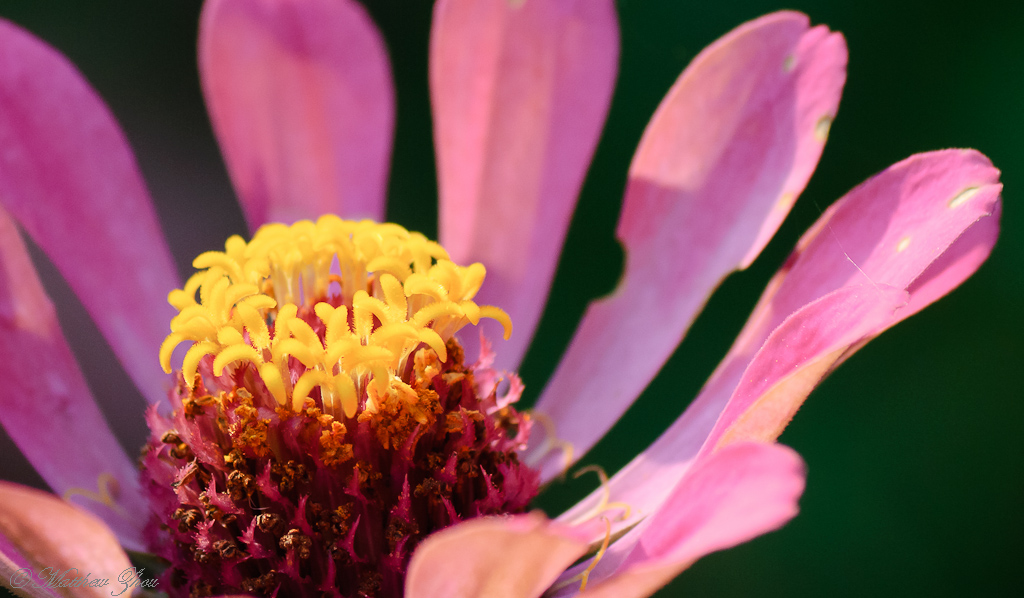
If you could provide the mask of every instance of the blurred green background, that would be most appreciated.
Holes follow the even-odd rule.
[[[582,194],[541,330],[522,370],[533,400],[564,349],[587,302],[613,288],[621,258],[613,237],[628,162],[650,114],[679,73],[701,48],[742,22],[780,8],[796,9],[846,35],[851,57],[845,94],[818,171],[780,232],[755,265],[724,283],[666,368],[619,425],[585,460],[614,472],[658,435],[685,407],[729,345],[766,282],[800,235],[828,204],[874,172],[913,153],[947,147],[975,147],[988,154],[1005,175],[1003,233],[990,261],[960,290],[871,343],[817,389],[780,440],[803,454],[810,472],[799,516],[782,530],[699,561],[659,596],[904,596],[1019,595],[1024,589],[1024,508],[1024,381],[1022,377],[1024,317],[1024,221],[1019,201],[1024,176],[1024,3],[868,0],[839,2],[749,0],[708,4],[649,0],[621,0],[622,53],[618,86],[604,134]],[[198,252],[220,248],[226,236],[245,230],[209,127],[198,86],[194,52],[199,0],[50,1],[3,0],[0,15],[28,28],[70,57],[113,108],[137,154],[182,272]],[[367,0],[387,40],[397,80],[398,116],[389,219],[434,236],[436,232],[436,196],[426,72],[431,3],[424,0]],[[143,441],[142,401],[59,278],[44,264],[45,276],[90,383],[127,450],[133,453]],[[43,486],[5,436],[0,437],[0,477]],[[590,476],[554,487],[539,501],[553,516],[594,485]]]

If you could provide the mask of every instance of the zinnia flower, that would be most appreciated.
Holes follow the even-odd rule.
[[[805,478],[800,457],[774,441],[819,380],[867,341],[959,285],[987,258],[998,233],[1000,173],[972,149],[914,155],[868,180],[827,209],[772,280],[735,344],[686,412],[658,440],[581,503],[554,519],[525,511],[535,492],[593,446],[657,373],[720,280],[754,261],[802,191],[821,154],[846,76],[844,38],[794,12],[780,12],[744,24],[703,51],[678,79],[649,124],[630,169],[618,231],[627,259],[616,291],[590,305],[560,366],[530,414],[515,410],[521,385],[513,374],[539,320],[574,203],[610,101],[618,53],[617,22],[611,0],[442,0],[435,6],[430,71],[440,184],[441,245],[394,225],[354,220],[382,218],[394,103],[383,42],[359,4],[349,0],[210,0],[203,10],[199,66],[214,128],[253,235],[196,258],[197,273],[181,286],[130,150],[107,109],[77,71],[58,53],[16,26],[0,21],[0,368],[0,422],[54,491],[66,500],[7,483],[0,485],[0,576],[25,596],[51,596],[51,588],[27,586],[19,568],[76,570],[114,585],[130,564],[124,550],[162,555],[170,565],[158,588],[174,595],[518,596],[563,595],[648,596],[698,558],[778,527],[794,516]],[[119,446],[89,394],[22,243],[15,222],[47,253],[82,301],[144,395],[152,434],[139,471]],[[509,315],[516,332],[494,352],[470,326],[490,318],[509,328]]]

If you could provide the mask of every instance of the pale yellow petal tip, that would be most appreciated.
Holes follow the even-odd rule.
[[[512,324],[510,316],[502,309],[492,306],[482,306],[480,309],[480,316],[489,318],[498,321],[503,327],[503,339],[508,341],[512,333]]]
[[[265,385],[280,406],[285,406],[288,402],[287,391],[282,377],[276,365],[268,363],[264,363],[260,368],[260,375]]]
[[[443,340],[434,330],[427,328],[421,330],[419,336],[419,340],[427,345],[434,350],[441,362],[446,362],[448,359],[446,346]]]
[[[168,293],[167,301],[171,306],[180,311],[195,303],[194,295],[189,295],[184,289],[175,289]]]
[[[184,339],[178,334],[171,334],[162,343],[158,354],[159,358],[159,362],[165,374],[169,374],[173,371],[170,362],[171,357],[174,350]]]
[[[301,410],[305,400],[313,389],[323,380],[323,373],[315,370],[311,370],[302,374],[294,386],[292,393],[292,409],[297,412]]]
[[[358,408],[358,399],[353,381],[348,374],[342,373],[334,377],[334,385],[335,397],[339,403],[346,417],[351,418],[355,416]]]
[[[227,365],[237,361],[250,362],[258,366],[262,365],[263,361],[254,348],[247,344],[236,344],[221,348],[213,362],[213,370],[216,375],[223,375],[223,372]]]
[[[182,375],[185,382],[189,388],[193,387],[199,364],[202,359],[208,355],[215,354],[218,348],[217,343],[207,341],[205,342],[197,342],[189,349],[184,358],[182,368]]]

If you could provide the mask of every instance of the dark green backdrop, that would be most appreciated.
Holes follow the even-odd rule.
[[[700,561],[661,594],[718,596],[1005,595],[1022,591],[1024,412],[1021,369],[1024,325],[1024,221],[1019,201],[1024,180],[1024,3],[867,0],[838,3],[798,1],[783,6],[772,0],[724,2],[716,8],[688,1],[621,0],[622,58],[617,90],[605,132],[578,208],[541,331],[522,371],[534,399],[567,342],[587,301],[613,287],[620,258],[612,237],[627,165],[647,119],[677,75],[701,48],[743,21],[780,8],[796,8],[846,35],[851,54],[846,92],[818,171],[780,233],[753,267],[724,283],[677,353],[626,418],[585,460],[614,471],[640,450],[679,414],[731,342],[765,283],[800,234],[829,203],[869,175],[914,152],[953,146],[979,148],[1003,170],[1006,189],[1002,236],[989,262],[962,289],[875,341],[846,364],[812,395],[781,440],[798,450],[809,464],[808,486],[800,516],[781,531]],[[194,51],[199,0],[65,1],[3,0],[0,14],[35,32],[72,58],[111,105],[139,156],[179,265],[184,268],[198,252],[219,247],[227,236],[244,228],[206,119],[198,88]],[[435,194],[426,74],[430,3],[425,0],[372,0],[367,3],[387,37],[398,84],[398,122],[389,218],[429,234],[436,233]],[[79,307],[48,268],[47,277],[90,382],[127,449],[134,452],[143,440],[142,403]],[[1,476],[41,485],[3,435]],[[540,502],[553,515],[590,487],[580,483],[553,488]]]

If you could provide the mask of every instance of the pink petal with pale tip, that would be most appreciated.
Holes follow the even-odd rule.
[[[555,420],[559,438],[574,444],[577,457],[586,452],[623,413],[669,357],[709,295],[726,275],[749,264],[770,238],[809,179],[823,148],[827,125],[835,116],[844,79],[847,54],[843,37],[820,26],[809,30],[806,15],[781,11],[743,25],[704,50],[683,73],[654,116],[634,157],[618,233],[626,251],[625,274],[615,293],[590,305],[575,337],[536,409]],[[561,465],[556,458],[545,461],[545,476],[556,474]]]
[[[406,597],[411,598],[473,598],[482,597],[533,598],[541,595],[561,573],[587,550],[588,544],[573,531],[547,521],[539,512],[526,515],[481,518],[461,523],[430,536],[416,548],[409,566],[406,581]]]
[[[344,217],[382,220],[394,122],[394,96],[385,44],[362,5],[350,0],[211,0],[205,4],[200,22],[199,63],[202,85],[213,126],[251,230],[267,222],[289,222],[334,213]]]
[[[761,431],[781,432],[783,408],[794,411],[822,376],[880,332],[914,313],[961,283],[980,265],[996,241],[1000,209],[998,172],[983,155],[973,151],[949,150],[912,156],[868,180],[830,207],[797,244],[797,248],[770,283],[737,341],[687,411],[650,447],[611,479],[611,500],[627,502],[640,509],[655,509],[670,486],[683,476],[703,445],[705,453],[718,446],[723,436],[737,421],[762,422]],[[793,349],[787,349],[782,330],[799,331],[800,326],[817,327],[810,316],[827,325],[830,317],[850,319],[849,311],[876,315],[849,321],[849,338],[824,347],[810,336]],[[907,292],[907,302],[889,318],[884,301],[866,312],[857,305],[856,296],[875,303],[894,290]],[[807,368],[790,376],[757,382],[757,376],[787,362],[795,368]],[[601,498],[595,493],[564,516],[571,519]],[[964,189],[975,189],[965,197]]]
[[[595,598],[630,598],[650,595],[702,556],[740,544],[782,526],[797,514],[797,502],[804,489],[804,464],[795,452],[781,445],[753,443],[741,443],[730,446],[702,461],[680,482],[662,508],[612,546],[591,573],[587,590],[580,595]]]
[[[47,493],[5,482],[0,482],[0,502],[5,506],[0,511],[0,532],[31,564],[37,573],[49,567],[60,572],[69,572],[69,577],[76,569],[78,577],[88,574],[90,579],[108,579],[111,583],[105,587],[69,587],[62,590],[59,595],[75,597],[107,597],[111,595],[111,586],[117,586],[117,577],[132,566],[113,533],[98,519]]]
[[[515,335],[498,350],[498,369],[515,368],[526,351],[543,309],[573,210],[611,100],[617,68],[619,44],[617,17],[612,0],[530,0],[522,3],[505,0],[443,0],[435,6],[430,55],[430,78],[435,128],[440,196],[440,240],[457,263],[484,262],[488,277],[476,301],[503,307],[515,323]],[[470,334],[463,341],[474,346],[477,339]],[[469,355],[476,354],[475,346],[468,347]]]
[[[798,243],[794,252],[769,285],[737,343],[754,339],[758,348],[767,334],[795,309],[842,286],[870,282],[911,290],[911,313],[915,313],[956,286],[973,273],[987,255],[997,238],[1001,187],[998,171],[985,156],[973,150],[945,150],[914,155],[866,181],[830,207]],[[981,227],[966,238],[974,247],[966,261],[946,262],[966,249],[957,241],[975,226]],[[940,273],[932,269],[925,277],[932,280],[925,295],[918,297],[915,284],[934,265],[948,269]],[[951,247],[954,252],[937,262]]]
[[[126,545],[134,548],[142,546],[140,530],[146,511],[138,486],[136,470],[119,445],[97,407],[60,330],[53,306],[41,286],[16,227],[4,211],[0,208],[0,379],[4,380],[4,392],[0,394],[0,421],[12,439],[55,492],[74,497],[74,501],[97,514],[118,531]]]
[[[174,310],[166,302],[167,293],[180,284],[147,192],[125,138],[106,106],[71,63],[50,47],[18,27],[0,19],[0,159],[0,205],[9,212],[47,254],[70,284],[143,394],[153,403],[166,397],[165,379],[155,356]]]
[[[668,445],[655,450],[656,454],[692,455],[706,438],[755,355],[785,318],[802,307],[845,286],[867,284],[908,290],[909,301],[889,326],[913,314],[959,285],[984,261],[997,239],[1000,208],[999,173],[985,156],[971,150],[948,150],[914,155],[866,181],[830,207],[798,243],[793,254],[773,278],[737,340],[693,404],[663,437]]]

